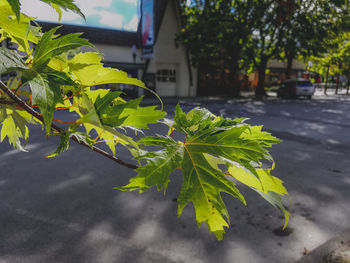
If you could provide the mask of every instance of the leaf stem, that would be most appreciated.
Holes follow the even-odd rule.
[[[59,123],[68,124],[74,125],[77,124],[82,124],[77,122],[66,121],[54,118],[52,120]]]
[[[81,93],[82,90],[79,90],[79,91],[72,95],[64,99],[64,101],[68,100],[74,97],[80,93]]]
[[[36,111],[25,102],[19,97],[0,80],[0,90],[1,90],[11,98],[15,103],[17,105],[22,108],[36,118],[42,122],[44,122],[43,119],[42,115]],[[90,146],[90,145],[82,141],[79,141],[74,135],[70,138],[77,143],[88,148],[118,163],[119,164],[131,169],[135,169],[139,167],[138,166],[126,162],[114,156],[99,148],[94,146]],[[62,133],[66,132],[64,129],[52,123],[51,127],[55,130],[60,133]]]

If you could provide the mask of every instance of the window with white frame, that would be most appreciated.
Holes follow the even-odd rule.
[[[176,70],[174,69],[159,69],[161,70],[157,70],[156,77],[157,81],[160,82],[176,82]]]

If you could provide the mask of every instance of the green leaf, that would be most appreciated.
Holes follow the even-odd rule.
[[[207,161],[203,154],[199,152],[193,152],[185,145],[185,151],[183,161],[181,167],[183,174],[183,182],[178,200],[178,215],[180,216],[184,208],[188,203],[192,202],[196,211],[196,220],[199,227],[203,221],[206,223],[210,231],[214,233],[217,239],[221,240],[224,233],[225,233],[224,228],[229,226],[223,217],[224,215],[228,221],[229,219],[229,214],[221,197],[220,193],[225,192],[240,200],[245,204],[246,203],[244,198],[240,193],[233,182],[227,179],[221,170],[214,169]]]
[[[33,67],[37,69],[39,72],[42,67],[46,66],[50,59],[63,53],[80,47],[85,46],[93,47],[93,45],[89,43],[88,39],[79,38],[83,33],[76,33],[64,35],[60,37],[54,36],[55,32],[60,27],[56,27],[45,33],[44,33],[37,46],[35,50],[33,61]]]
[[[289,220],[290,214],[285,208],[282,202],[281,196],[287,195],[288,193],[282,183],[283,183],[280,179],[270,175],[271,169],[267,169],[257,168],[254,175],[247,171],[242,167],[238,167],[234,165],[229,165],[228,172],[229,170],[230,175],[242,183],[246,185],[251,188],[257,192],[266,200],[283,213],[285,217],[285,222],[284,229],[287,225]],[[257,177],[254,176],[257,175]]]
[[[287,226],[289,222],[290,214],[288,210],[287,211],[282,202],[281,196],[276,193],[272,192],[270,192],[267,194],[258,190],[256,190],[261,196],[273,206],[277,209],[279,209],[284,215],[285,219],[285,223],[283,228],[284,230]]]
[[[76,86],[76,84],[67,73],[59,71],[54,70],[47,67],[41,72],[39,73],[41,74],[45,74],[50,82],[55,83],[61,85],[72,86]]]
[[[260,159],[272,160],[265,147],[269,146],[280,141],[268,133],[261,131],[261,126],[250,126],[244,123],[244,119],[230,119],[216,116],[205,110],[196,108],[185,114],[178,105],[175,112],[174,122],[167,121],[167,125],[186,134],[186,142],[175,142],[172,138],[159,136],[147,137],[139,141],[139,145],[163,147],[163,149],[151,152],[143,152],[136,160],[141,161],[146,161],[145,165],[137,169],[138,175],[130,181],[128,185],[116,188],[122,190],[131,190],[140,189],[141,193],[156,184],[158,191],[162,188],[166,189],[169,182],[169,175],[176,169],[181,169],[183,176],[182,185],[178,199],[178,215],[180,216],[183,210],[189,203],[193,203],[196,214],[196,220],[199,227],[204,222],[217,238],[221,240],[225,231],[224,228],[229,226],[229,215],[221,196],[221,192],[227,193],[245,203],[244,197],[240,194],[233,181],[229,178],[230,174],[237,179],[260,193],[276,207],[284,212],[287,220],[288,215],[281,202],[279,195],[287,195],[286,190],[279,179],[270,175],[271,169],[261,169]]]
[[[85,19],[85,17],[84,15],[78,7],[74,4],[74,0],[41,0],[41,1],[52,5],[60,15],[59,9],[60,11],[59,7],[67,11],[68,10],[70,10],[77,13]],[[20,1],[18,0],[7,0],[7,1],[10,5],[13,11],[16,15],[19,20],[20,14]]]
[[[179,105],[177,105],[175,111],[173,128],[181,132],[183,132],[189,135],[192,135],[198,128],[200,123],[204,122],[205,120],[210,119],[211,121],[211,113],[205,109],[197,108],[195,108],[192,110],[187,114],[184,113]]]
[[[61,101],[59,85],[55,82],[51,82],[49,76],[44,74],[36,74],[32,79],[28,81],[32,92],[32,103],[38,105],[39,108],[43,116],[44,122],[46,129],[46,134],[50,134],[51,123],[53,118],[53,113],[56,108],[56,104]]]
[[[155,110],[156,106],[140,107],[139,104],[143,97],[125,102],[123,99],[119,98],[120,92],[105,92],[98,90],[93,91],[88,91],[85,93],[89,96],[82,97],[80,104],[80,112],[84,115],[78,121],[83,123],[88,122],[99,126],[120,127],[147,128],[147,124],[156,123],[165,116],[165,112],[159,110]]]
[[[0,124],[2,124],[0,135],[0,143],[8,136],[9,144],[18,149],[22,151],[27,151],[22,147],[21,139],[24,139],[26,143],[29,136],[29,130],[26,124],[29,123],[33,123],[34,121],[31,116],[29,116],[23,111],[19,111],[11,106],[2,106],[0,109]]]
[[[42,0],[40,1],[44,2],[48,4],[50,4],[53,6],[57,6],[61,8],[66,11],[70,10],[78,14],[85,20],[86,20],[85,16],[84,15],[81,11],[79,7],[74,3],[74,0]],[[56,7],[55,8],[57,11]]]
[[[206,109],[201,108],[197,107],[188,112],[187,114],[182,111],[181,107],[177,104],[175,111],[174,117],[174,121],[170,127],[180,132],[184,132],[190,137],[194,135],[200,131],[211,132],[215,131],[219,131],[219,129],[226,129],[232,127],[234,127],[239,124],[243,124],[244,118],[238,119],[233,119],[225,118],[218,116],[216,116],[210,112]]]
[[[80,132],[72,131],[74,132],[68,131],[61,134],[60,135],[60,142],[55,152],[52,154],[46,157],[46,158],[50,158],[55,157],[62,153],[63,152],[68,150],[69,146],[69,142],[72,137],[74,137],[80,142],[84,142],[89,145],[92,146],[92,142],[89,137],[88,134]]]
[[[247,125],[242,126],[238,126],[221,131],[212,130],[212,132],[204,131],[199,132],[195,135],[187,142],[187,146],[191,151],[198,152],[206,153],[223,157],[229,160],[234,161],[241,159],[249,161],[259,162],[259,159],[264,159],[268,154],[266,150],[262,148],[258,142],[253,140],[248,140],[240,138],[243,132],[247,129]]]
[[[7,1],[10,5],[13,11],[16,15],[16,16],[19,21],[20,15],[20,4],[19,0],[7,0]]]
[[[110,92],[101,98],[102,97],[98,96],[94,104],[96,111],[97,114],[102,125],[104,125],[112,127],[120,126],[125,119],[127,117],[121,118],[120,115],[124,109],[126,104],[124,103],[117,103],[119,104],[112,102],[117,98],[118,98],[121,93],[122,92]]]
[[[270,147],[274,144],[281,142],[282,141],[278,139],[270,134],[271,133],[261,131],[261,130],[263,126],[248,126],[246,130],[244,131],[240,137],[240,138],[245,139],[254,140],[259,142],[261,146],[266,147]]]
[[[113,68],[104,67],[101,61],[103,58],[100,54],[91,52],[85,53],[80,53],[68,61],[69,69],[72,74],[81,85],[88,87],[93,86],[112,83],[118,83],[135,85],[144,88],[146,88],[143,82],[137,79],[131,78],[128,77],[127,73]]]
[[[18,14],[15,13],[9,3],[3,0],[4,1],[0,1],[0,34],[2,35],[2,39],[10,38],[12,42],[17,43],[20,51],[24,51],[28,54],[30,54],[31,50],[29,42],[38,43],[40,33],[39,32],[39,27],[33,26],[29,23],[33,18],[20,14],[20,21],[17,20]],[[11,4],[16,5],[15,1]]]
[[[141,97],[127,102],[124,109],[120,114],[120,118],[124,119],[119,126],[124,127],[128,127],[128,126],[141,129],[147,129],[149,124],[159,123],[157,122],[166,116],[165,112],[160,110],[156,110],[156,106],[140,107],[139,104],[143,98]]]
[[[62,15],[62,11],[59,6],[59,5],[52,3],[51,2],[51,6],[54,8],[58,15],[58,22],[61,22]]]
[[[115,154],[115,146],[119,143],[129,148],[139,149],[139,148],[136,142],[131,138],[117,131],[113,128],[103,124],[103,116],[100,116],[96,109],[95,103],[99,98],[101,101],[101,96],[108,96],[109,99],[114,96],[117,100],[119,98],[115,95],[119,95],[118,92],[109,96],[108,90],[97,90],[91,91],[87,90],[79,97],[75,96],[74,101],[74,105],[70,109],[71,111],[75,111],[82,117],[76,121],[82,124],[85,128],[88,134],[94,129],[97,133],[99,138],[107,144],[111,150],[114,156]],[[104,106],[103,100],[98,103],[99,107]],[[109,121],[108,117],[106,120]]]
[[[16,53],[5,48],[1,47],[0,48],[0,74],[17,70],[23,70],[28,69],[28,68],[20,56]]]
[[[181,163],[183,155],[183,144],[177,143],[173,139],[165,137],[158,136],[156,137],[147,137],[146,141],[147,142],[140,140],[139,144],[143,144],[143,141],[147,144],[159,145],[159,143],[162,145],[166,144],[168,146],[166,148],[155,153],[150,154],[146,154],[138,158],[138,160],[143,160],[147,161],[147,164],[137,169],[138,175],[130,180],[130,182],[128,185],[121,187],[116,187],[115,189],[126,191],[127,190],[131,191],[139,189],[141,193],[153,186],[156,185],[158,190],[164,189],[164,194],[170,180],[169,177],[172,172],[176,169],[181,166]]]
[[[230,174],[236,179],[249,187],[254,188],[266,194],[270,192],[274,192],[281,195],[285,195],[288,194],[286,188],[281,184],[283,183],[280,179],[270,175],[271,169],[256,168],[256,173],[258,177],[255,176],[249,172],[248,172],[241,167],[237,167],[234,165],[230,165],[228,170]]]

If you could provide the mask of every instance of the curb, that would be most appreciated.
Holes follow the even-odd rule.
[[[314,262],[321,263],[350,263],[350,228],[349,228],[339,233],[333,238],[325,242],[325,243],[314,249],[306,255],[299,259],[296,263],[316,263]]]

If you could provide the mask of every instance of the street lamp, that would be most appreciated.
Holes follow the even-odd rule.
[[[135,44],[133,44],[131,49],[133,60],[134,65],[136,63],[137,49]]]

